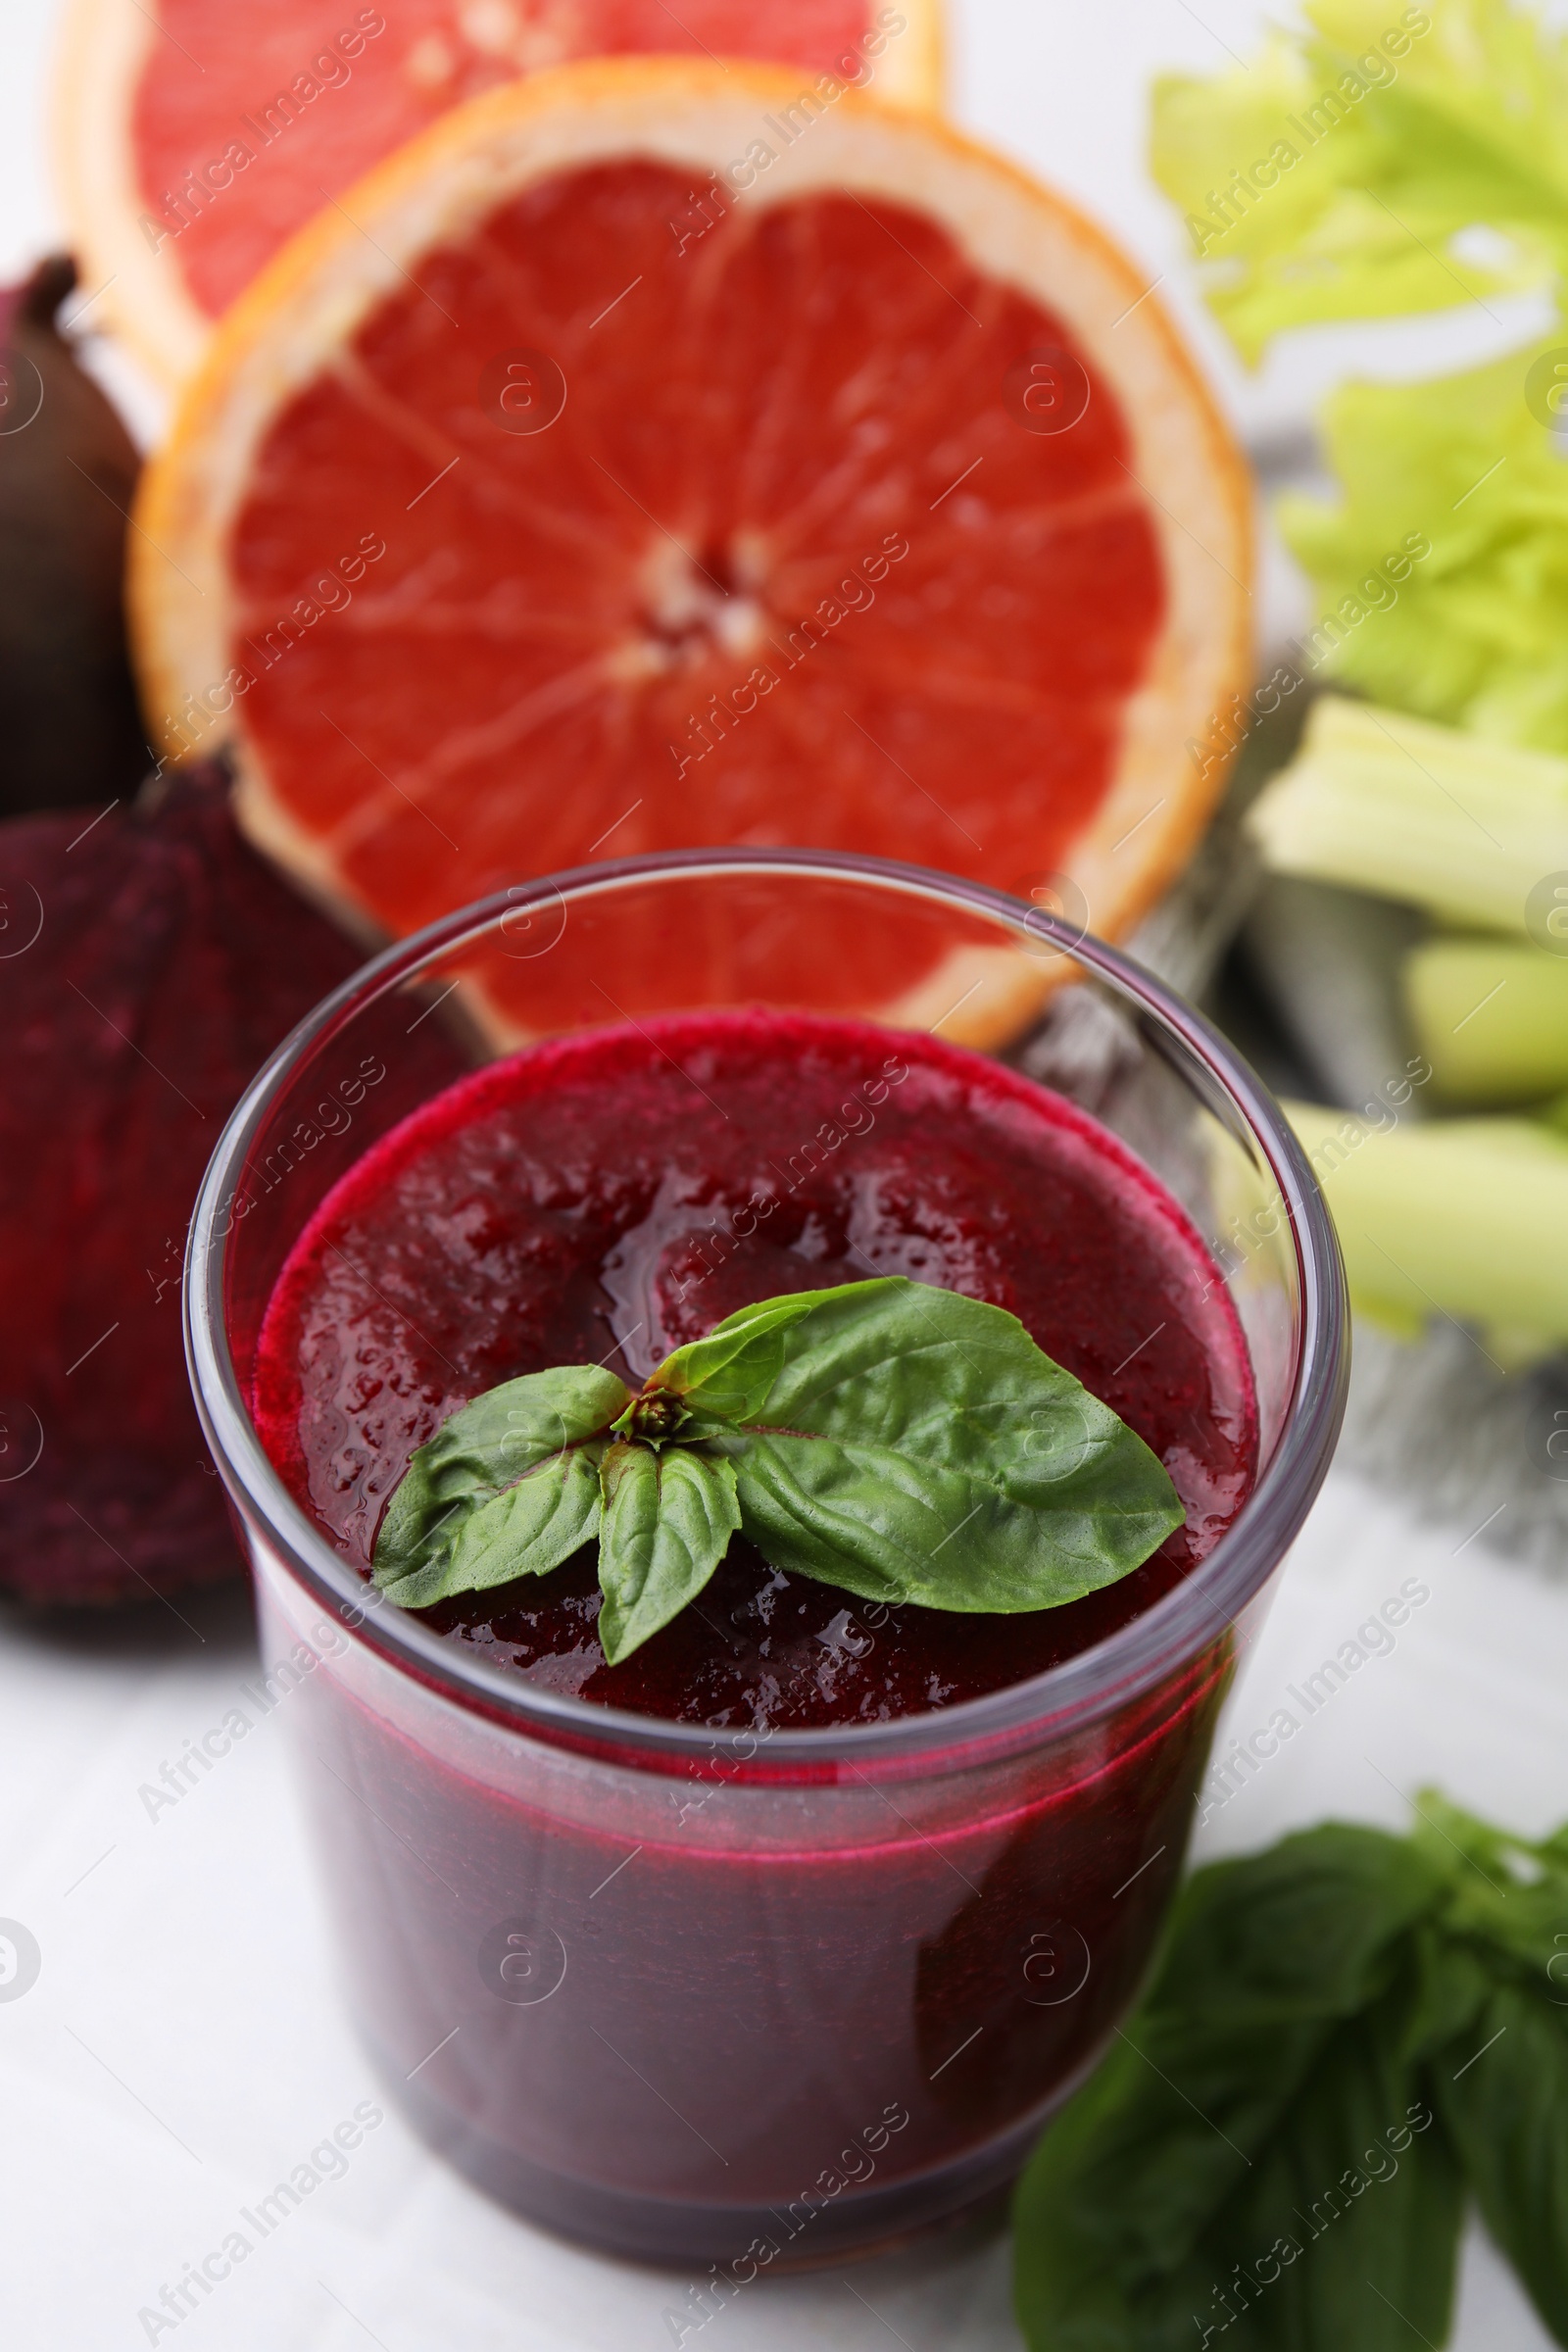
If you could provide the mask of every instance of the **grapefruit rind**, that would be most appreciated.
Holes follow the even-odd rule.
[[[228,670],[231,604],[224,551],[262,442],[279,409],[311,380],[432,246],[455,239],[536,179],[633,153],[704,175],[744,152],[760,116],[787,102],[799,83],[794,70],[639,58],[573,64],[491,90],[439,120],[297,234],[225,317],[184,399],[166,449],[143,475],[129,559],[129,610],[146,712],[155,736],[179,753],[172,720],[184,697],[212,688]],[[1073,206],[943,123],[847,90],[745,198],[768,206],[816,190],[851,190],[933,215],[980,270],[1011,283],[1060,316],[1119,402],[1163,562],[1169,606],[1149,675],[1127,702],[1118,772],[1071,855],[1071,872],[1102,937],[1123,937],[1180,871],[1201,835],[1225,778],[1217,761],[1202,778],[1187,749],[1250,677],[1251,490],[1246,465],[1177,332],[1129,260]],[[326,851],[278,798],[239,729],[240,815],[253,839],[326,903],[367,924]],[[1005,950],[978,950],[980,984],[944,1035],[982,1044],[1014,1031],[1065,974],[1054,964]],[[924,1013],[948,989],[940,975],[900,1009]]]
[[[142,225],[149,199],[141,184],[133,139],[133,99],[149,55],[160,36],[155,0],[69,0],[54,71],[52,143],[71,246],[77,255],[83,283],[102,292],[98,324],[107,321],[159,382],[175,391],[193,374],[212,339],[215,322],[187,289],[173,241],[155,250]],[[942,0],[899,0],[906,27],[880,56],[872,91],[880,101],[912,108],[939,109],[945,88]],[[806,70],[786,69],[797,91]]]
[[[211,325],[186,289],[171,246],[156,252],[140,222],[147,206],[136,172],[131,133],[133,93],[158,31],[154,16],[131,0],[74,0],[64,23],[54,79],[53,147],[69,237],[84,286],[101,291],[98,324],[110,323],[159,382],[173,388],[194,370],[210,337]]]

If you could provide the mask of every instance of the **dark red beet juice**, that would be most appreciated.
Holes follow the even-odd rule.
[[[855,1730],[939,1716],[1074,1657],[1143,1612],[1210,1550],[1249,1494],[1257,1445],[1248,1355],[1222,1282],[1177,1203],[1123,1147],[1071,1104],[1004,1067],[931,1039],[847,1022],[757,1012],[662,1020],[544,1045],[455,1085],[388,1134],[328,1195],[278,1278],[258,1353],[254,1407],[266,1447],[304,1512],[359,1566],[411,1454],[460,1403],[504,1380],[556,1364],[606,1361],[635,1380],[673,1348],[752,1299],[895,1272],[1000,1304],[1160,1453],[1187,1508],[1186,1525],[1120,1585],[1063,1608],[999,1618],[878,1605],[776,1570],[741,1541],[696,1604],[617,1669],[602,1657],[594,1557],[423,1613],[450,1644],[541,1690],[598,1703],[525,1733],[332,1643],[307,1673],[332,1881],[367,2035],[422,2128],[491,2190],[541,2221],[623,2252],[718,2264],[709,2303],[775,2262],[820,2258],[955,2210],[1009,2176],[1050,2106],[1093,2059],[1135,1989],[1180,1859],[1229,1648],[1226,1639],[1085,1728],[982,1738],[967,1721],[904,1754]],[[708,1747],[628,1735],[624,1715],[710,1732]]]

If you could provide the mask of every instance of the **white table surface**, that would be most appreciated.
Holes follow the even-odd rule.
[[[150,1818],[137,1790],[222,1715],[257,1665],[247,1604],[238,1596],[69,1637],[0,1610],[0,1918],[24,1922],[42,1953],[36,1984],[0,2007],[0,2340],[10,2352],[111,2352],[174,2339],[193,2352],[661,2352],[672,2340],[661,2315],[685,2281],[586,2256],[510,2220],[433,2160],[390,2114],[330,2180],[179,2327],[152,2336],[138,2314],[375,2088],[355,2043],[297,1814],[280,1708],[174,1807]],[[1200,1855],[1248,1849],[1329,1814],[1400,1826],[1403,1793],[1435,1781],[1458,1801],[1529,1831],[1568,1812],[1568,1585],[1497,1559],[1467,1527],[1424,1531],[1391,1498],[1337,1473],[1314,1513],[1227,1713],[1232,1732],[1250,1732],[1409,1575],[1427,1580],[1433,1598],[1197,1838]],[[1262,10],[1243,1],[1126,0],[956,0],[954,99],[960,118],[1067,186],[1119,231],[1181,301],[1178,234],[1140,164],[1147,76],[1157,66],[1205,70],[1255,41]],[[706,2330],[705,2352],[1015,2351],[1004,2240],[958,2236],[870,2266],[761,2284]],[[7,0],[0,18],[0,270],[10,274],[61,236],[47,175],[43,95],[56,11],[39,0]],[[1304,341],[1249,387],[1208,333],[1203,346],[1244,420],[1266,421],[1355,355],[1395,373],[1480,345],[1473,320]],[[1485,2239],[1470,2237],[1455,2340],[1461,2352],[1536,2352],[1549,2342]],[[151,435],[160,406],[110,353],[100,364]],[[1291,584],[1281,570],[1269,595],[1288,606]]]

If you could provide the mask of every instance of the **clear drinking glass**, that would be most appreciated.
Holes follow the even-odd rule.
[[[513,888],[382,954],[304,1021],[247,1090],[215,1153],[194,1217],[185,1292],[198,1407],[257,1573],[269,1686],[287,1699],[360,2030],[401,2107],[466,2175],[529,2219],[624,2256],[710,2266],[710,2291],[734,2292],[766,2268],[843,2256],[951,2215],[1004,2183],[1136,1995],[1180,1867],[1220,1697],[1328,1464],[1343,1409],[1347,1343],[1342,1272],[1330,1225],[1302,1156],[1275,1103],[1207,1023],[1123,957],[1068,925],[983,887],[932,872],[826,854],[688,852],[596,866]],[[1255,1492],[1207,1559],[1144,1614],[1080,1656],[987,1697],[886,1723],[757,1735],[637,1716],[534,1687],[374,1597],[298,1510],[262,1449],[247,1405],[259,1322],[281,1262],[326,1190],[396,1119],[513,1040],[688,1009],[699,963],[709,1004],[842,1012],[883,1003],[889,1026],[965,1034],[964,1002],[1044,1006],[1025,1063],[1120,1136],[1178,1198],[1208,1244],[1246,1334],[1257,1392],[1261,1448]]]

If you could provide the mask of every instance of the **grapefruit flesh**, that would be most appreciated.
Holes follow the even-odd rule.
[[[62,146],[76,236],[85,243],[110,309],[162,373],[177,377],[196,359],[207,329],[296,229],[378,162],[453,106],[517,75],[579,58],[655,52],[777,60],[796,68],[808,88],[820,73],[846,74],[911,103],[937,103],[937,0],[384,0],[378,8],[324,0],[76,0],[61,76]]]
[[[590,859],[697,844],[809,845],[949,868],[1016,892],[1040,874],[1076,875],[1094,927],[1114,932],[1150,902],[1200,826],[1212,794],[1181,748],[1237,678],[1245,640],[1246,517],[1239,468],[1167,330],[1145,315],[1119,350],[1111,318],[1140,292],[1074,219],[1023,183],[1027,200],[1077,238],[1061,303],[979,259],[958,224],[907,196],[958,143],[912,120],[858,123],[906,167],[843,177],[847,100],[809,130],[821,149],[814,183],[741,196],[621,141],[618,150],[541,172],[405,255],[346,329],[332,280],[350,251],[324,222],[252,295],[192,399],[142,506],[134,592],[153,722],[176,751],[238,723],[251,829],[320,891],[395,934],[512,881]],[[413,149],[350,208],[396,225],[411,191],[431,208],[444,154]],[[602,67],[558,77],[576,145],[618,76]],[[843,940],[838,1003],[878,1003],[877,941]],[[1075,420],[1043,432],[1025,397],[1042,364]],[[438,131],[466,163],[486,133],[486,101]],[[690,940],[685,1002],[703,1003],[705,941]],[[953,211],[975,210],[961,149]],[[313,351],[312,304],[335,320]],[[1189,469],[1172,480],[1160,434]]]
[[[966,314],[987,298],[949,242],[905,210],[813,195],[723,239],[703,301],[683,305],[667,220],[685,211],[688,185],[662,167],[626,162],[551,179],[489,222],[484,246],[434,256],[425,284],[394,295],[357,340],[358,370],[325,378],[287,408],[268,438],[231,544],[239,620],[230,654],[254,672],[245,721],[288,809],[324,836],[343,883],[398,932],[515,875],[573,863],[617,822],[611,856],[709,841],[887,852],[892,824],[905,858],[1006,883],[1022,837],[1055,865],[1109,783],[1123,701],[1141,676],[1165,605],[1150,510],[1122,469],[1127,435],[1108,399],[1043,450],[1002,413],[1000,380],[1022,351],[1064,336],[1061,322],[1002,290],[978,332]],[[570,388],[558,424],[531,437],[501,432],[474,399],[485,355],[517,340],[550,348]],[[385,545],[342,627],[293,646],[276,626],[326,551],[357,547],[367,528]],[[612,292],[605,264],[642,282],[594,327],[583,291]],[[423,806],[462,847],[442,857]],[[800,344],[780,338],[780,317],[804,318]]]

